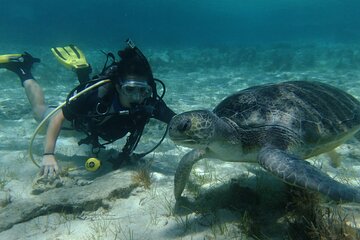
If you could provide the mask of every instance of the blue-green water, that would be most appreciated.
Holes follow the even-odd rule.
[[[210,0],[181,1],[169,0],[145,0],[125,1],[105,0],[45,1],[25,0],[11,1],[1,0],[0,28],[2,35],[2,43],[15,42],[23,44],[52,45],[74,42],[81,44],[87,43],[96,45],[107,46],[120,43],[124,38],[130,36],[143,45],[171,46],[178,45],[194,46],[231,44],[230,45],[287,41],[357,42],[360,38],[360,22],[358,14],[360,2],[356,0],[319,0],[315,1],[305,0],[280,0],[276,1],[264,0],[226,0],[222,1]]]
[[[48,104],[57,105],[65,100],[67,94],[77,83],[75,74],[58,63],[50,51],[51,47],[74,43],[83,50],[96,75],[101,69],[106,58],[99,50],[116,52],[125,46],[124,40],[130,36],[149,59],[156,78],[162,79],[168,88],[164,100],[176,113],[196,109],[212,109],[226,96],[238,90],[259,84],[292,80],[320,81],[334,85],[360,99],[360,1],[344,0],[302,0],[226,0],[222,1],[208,0],[181,1],[169,0],[117,1],[113,0],[49,1],[22,0],[16,1],[0,0],[0,54],[28,51],[43,61],[33,68],[34,76],[43,88]],[[288,230],[284,215],[285,187],[258,168],[251,165],[208,160],[203,160],[196,165],[192,174],[194,185],[200,189],[198,195],[189,190],[185,193],[196,200],[196,204],[209,207],[208,211],[191,206],[196,210],[176,213],[172,210],[175,206],[173,195],[173,178],[178,162],[189,149],[175,146],[168,137],[155,153],[146,157],[146,161],[151,162],[152,184],[149,190],[138,188],[125,198],[112,198],[104,195],[110,207],[102,205],[95,211],[76,212],[70,208],[62,209],[51,207],[46,212],[26,210],[23,218],[19,217],[16,221],[9,217],[3,217],[10,221],[10,227],[0,231],[0,239],[225,239],[245,239],[246,234],[240,226],[247,218],[249,212],[257,215],[254,224],[260,230],[255,237],[262,239],[287,239]],[[32,182],[38,170],[29,160],[27,150],[30,139],[37,125],[33,118],[24,91],[15,74],[0,68],[0,217],[4,216],[17,207],[32,206],[34,202],[49,202],[41,198],[50,194],[31,195]],[[91,153],[88,148],[76,145],[81,136],[62,132],[57,143],[57,157],[63,167],[79,167],[67,176],[72,184],[62,187],[66,190],[53,198],[67,202],[66,188],[80,187],[87,181],[96,186],[98,179],[115,174],[106,160],[124,145],[123,140],[113,144],[100,157],[105,166],[97,173],[86,172],[82,165]],[[343,160],[340,168],[331,167],[325,154],[315,158],[311,162],[338,180],[359,187],[360,156],[359,141],[352,140],[335,150]],[[151,121],[139,145],[138,151],[147,150],[156,144],[166,126]],[[242,180],[248,194],[237,196],[226,190],[227,185],[231,188],[234,179]],[[44,135],[39,134],[33,148],[36,160],[40,162]],[[360,222],[358,204],[350,208],[350,213],[355,213],[356,224]],[[4,194],[10,196],[11,202],[5,207],[1,206]],[[260,199],[260,203],[252,198],[255,193]],[[119,219],[123,228],[120,232],[118,223]]]

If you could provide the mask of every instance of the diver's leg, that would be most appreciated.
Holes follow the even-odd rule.
[[[45,117],[45,112],[47,111],[48,107],[46,103],[45,102],[44,94],[42,89],[38,83],[33,79],[28,79],[24,81],[23,80],[23,84],[25,91],[33,112],[35,120],[39,122]]]
[[[24,87],[25,91],[33,112],[34,113],[34,117],[37,121],[41,121],[45,117],[45,113],[48,108],[45,103],[44,96],[42,89],[39,84],[35,81],[33,76],[31,72],[32,65],[36,62],[40,62],[40,59],[32,57],[30,54],[25,52],[24,54],[18,54],[4,55],[0,56],[0,68],[5,68],[17,74],[21,81],[22,86]]]

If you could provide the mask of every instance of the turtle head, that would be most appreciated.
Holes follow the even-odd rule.
[[[212,141],[215,135],[216,131],[216,123],[219,119],[213,112],[205,110],[196,110],[194,111],[185,112],[175,116],[171,121],[169,125],[169,135],[172,140],[177,144],[188,147],[195,148],[204,148],[208,146]]]

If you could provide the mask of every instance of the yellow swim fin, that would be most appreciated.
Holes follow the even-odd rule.
[[[51,48],[52,53],[54,54],[58,61],[66,67],[75,70],[86,68],[89,68],[90,66],[87,62],[85,56],[81,50],[77,47],[74,45],[67,45],[69,46],[61,47],[57,47]]]
[[[23,56],[21,55],[23,54],[7,54],[5,55],[0,55],[0,63],[18,62],[19,61],[18,59]]]

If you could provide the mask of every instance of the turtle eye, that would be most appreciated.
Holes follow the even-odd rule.
[[[177,128],[179,132],[183,132],[190,129],[191,125],[191,120],[189,119],[185,119],[183,120],[178,124]]]

